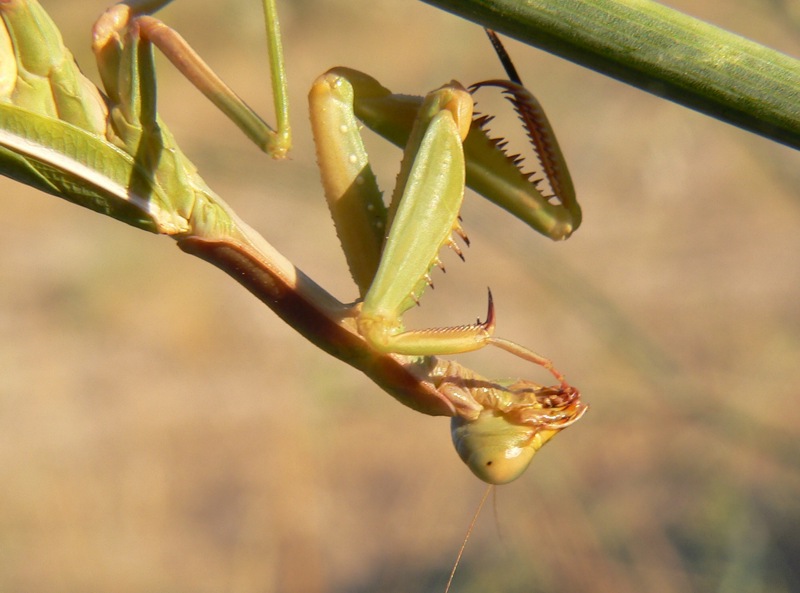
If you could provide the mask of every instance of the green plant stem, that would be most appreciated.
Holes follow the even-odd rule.
[[[800,150],[800,61],[734,34],[648,0],[424,0],[433,5],[627,83]]]

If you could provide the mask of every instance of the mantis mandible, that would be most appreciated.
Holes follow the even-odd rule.
[[[484,129],[489,117],[474,117],[471,92],[453,81],[422,98],[394,95],[369,76],[346,68],[334,68],[316,80],[309,94],[312,125],[326,198],[360,297],[353,303],[341,303],[304,274],[244,222],[206,185],[157,114],[153,53],[156,46],[262,150],[275,158],[284,158],[291,144],[286,83],[275,0],[263,0],[277,125],[271,129],[209,69],[178,34],[151,15],[170,0],[133,0],[113,6],[95,23],[92,42],[105,92],[101,92],[80,73],[54,24],[36,0],[1,0],[0,11],[5,26],[0,28],[0,173],[145,230],[172,236],[184,251],[206,260],[229,273],[300,333],[327,352],[357,368],[402,403],[425,414],[451,416],[453,441],[460,456],[479,478],[495,485],[517,479],[543,444],[582,416],[587,407],[550,361],[520,345],[493,336],[496,320],[490,292],[487,320],[458,327],[406,330],[401,316],[420,301],[444,245],[460,251],[452,235],[465,237],[458,218],[466,184],[552,239],[565,239],[580,225],[580,210],[560,151],[541,108],[509,69],[510,80],[479,83],[501,87],[517,109],[537,150],[552,196],[540,192],[535,181]],[[549,370],[557,384],[547,387],[529,380],[494,381],[443,357],[486,347],[495,346]],[[360,121],[405,149],[401,169],[388,208],[383,202],[359,133]]]

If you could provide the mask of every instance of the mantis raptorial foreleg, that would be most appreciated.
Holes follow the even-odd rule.
[[[469,131],[472,119],[472,103],[467,91],[458,85],[449,85],[429,94],[419,110],[405,153],[395,192],[394,208],[391,219],[383,220],[383,211],[375,207],[380,195],[370,173],[365,183],[365,165],[357,158],[343,189],[349,200],[367,204],[366,213],[372,213],[371,231],[388,232],[384,245],[343,241],[346,253],[350,254],[351,265],[364,298],[359,312],[358,329],[376,349],[383,352],[413,355],[430,355],[462,352],[466,350],[471,328],[432,333],[403,331],[399,315],[415,304],[429,281],[428,272],[439,260],[439,249],[453,241],[451,234],[459,230],[458,217],[464,192],[464,161],[462,143]],[[352,88],[346,79],[330,73],[317,82],[311,94],[311,110],[322,177],[335,176],[353,164],[351,156],[363,153],[360,146],[356,152],[333,151],[319,144],[322,138],[326,144],[330,141],[327,131],[320,129],[333,124],[337,134],[351,136],[338,143],[347,148],[360,143],[352,109]],[[338,207],[344,197],[326,184],[327,194],[337,228],[348,227],[352,218],[350,213]],[[368,265],[359,263],[369,249],[381,259],[373,257]],[[364,212],[354,204],[353,210]]]
[[[465,182],[554,240],[566,238],[580,224],[580,211],[560,154],[541,158],[555,195],[547,197],[483,129],[486,118],[473,119],[471,94],[454,82],[421,98],[395,96],[369,76],[339,67],[320,78],[311,90],[311,114],[325,193],[360,296],[354,304],[341,303],[299,271],[235,214],[204,182],[157,115],[153,46],[159,47],[184,74],[267,153],[282,158],[290,144],[284,73],[273,0],[264,0],[277,119],[276,129],[270,128],[209,69],[175,32],[147,14],[167,4],[167,0],[129,2],[110,8],[95,25],[93,44],[106,93],[101,94],[79,73],[47,15],[34,0],[3,0],[0,4],[4,24],[0,42],[0,173],[144,229],[173,236],[183,250],[207,260],[228,272],[313,343],[359,369],[403,403],[426,414],[453,416],[453,439],[460,456],[480,478],[492,483],[510,482],[524,471],[535,452],[561,429],[574,423],[587,409],[580,396],[548,360],[519,345],[492,336],[495,320],[491,297],[486,321],[453,328],[406,331],[401,315],[420,300],[442,247],[455,245],[452,235],[463,235],[458,218]],[[531,381],[501,382],[488,379],[438,355],[465,353],[491,344],[550,370],[558,385],[545,387]],[[359,134],[359,119],[404,147],[403,165],[391,203],[384,206]],[[535,114],[525,122],[530,134],[543,134],[545,148],[556,146],[518,81],[504,84],[519,111]],[[23,90],[29,67],[46,84]]]
[[[438,388],[458,409],[453,424],[453,439],[460,456],[480,478],[493,483],[510,482],[524,470],[537,450],[560,430],[578,420],[586,410],[577,390],[570,386],[548,359],[510,341],[492,337],[495,321],[490,292],[487,321],[458,327],[406,331],[401,321],[402,313],[417,303],[430,281],[429,270],[439,263],[438,251],[445,245],[453,245],[452,233],[463,235],[458,216],[464,189],[465,169],[463,144],[472,123],[472,98],[458,83],[451,83],[429,94],[417,108],[390,208],[385,210],[357,129],[358,98],[366,102],[387,98],[381,87],[361,73],[336,68],[319,79],[310,92],[312,122],[326,196],[352,272],[364,300],[358,307],[357,328],[375,351],[421,357],[468,352],[491,344],[548,369],[558,381],[558,387],[548,388],[523,380],[507,387],[482,379],[455,363],[439,363],[428,375],[439,377]],[[568,201],[572,182],[565,190]]]
[[[491,344],[552,370],[552,364],[546,359],[508,341],[490,337],[494,329],[494,310],[490,292],[487,321],[457,327],[405,331],[400,320],[402,314],[418,303],[424,289],[431,283],[429,271],[440,263],[439,252],[444,245],[455,246],[453,233],[465,236],[458,219],[465,186],[465,165],[463,146],[473,120],[471,95],[455,81],[430,93],[419,107],[404,153],[403,161],[388,214],[384,208],[358,133],[354,108],[355,86],[363,83],[362,76],[354,76],[352,84],[347,70],[333,70],[319,79],[310,93],[312,123],[317,141],[318,159],[331,211],[352,271],[364,299],[359,312],[358,328],[375,349],[384,352],[419,356],[455,354],[476,350]],[[367,95],[371,88],[367,85],[362,91]],[[385,240],[381,249],[381,236],[385,233]]]

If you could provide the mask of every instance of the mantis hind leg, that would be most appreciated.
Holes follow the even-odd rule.
[[[260,148],[274,158],[284,158],[291,145],[291,133],[289,121],[287,84],[275,0],[263,0],[277,128],[273,129],[224,83],[179,34],[157,19],[149,15],[167,4],[172,0],[130,0],[109,8],[97,21],[93,30],[93,49],[97,57],[98,65],[105,87],[110,90],[117,89],[123,96],[125,89],[120,86],[117,78],[120,71],[120,53],[126,29],[135,29],[134,33],[148,45],[155,45],[174,64],[179,71],[249,137]],[[128,97],[120,96],[111,98],[120,103],[131,102]]]

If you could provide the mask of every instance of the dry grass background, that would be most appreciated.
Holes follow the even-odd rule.
[[[586,418],[546,447],[525,477],[496,491],[495,510],[483,513],[454,585],[453,592],[787,592],[800,590],[800,317],[799,153],[629,88],[525,46],[508,43],[522,75],[547,108],[572,168],[586,218],[582,229],[565,244],[553,244],[471,195],[463,215],[473,243],[464,266],[452,262],[413,322],[461,323],[483,314],[486,285],[495,293],[500,334],[552,356],[593,406]],[[312,347],[225,275],[157,238],[3,180],[0,273],[0,592],[440,592],[483,486],[459,462],[450,445],[447,420],[421,416],[395,403],[363,376]],[[289,163],[270,163],[166,65],[161,67],[160,103],[162,115],[209,182],[240,214],[305,271],[344,300],[354,295],[319,188],[305,111],[305,94],[314,76],[339,63],[370,72],[393,89],[420,94],[454,77],[468,83],[501,74],[479,28],[417,2],[296,0],[281,3],[297,145]],[[270,110],[258,3],[241,2],[177,2],[162,13],[251,104]],[[794,55],[800,53],[797,7],[786,3],[673,0],[670,4]],[[104,6],[103,0],[45,1],[87,73],[95,74],[88,48],[90,24]],[[532,373],[509,356],[470,355],[473,365],[496,376]],[[386,188],[391,186],[400,153],[376,140],[371,144]]]

